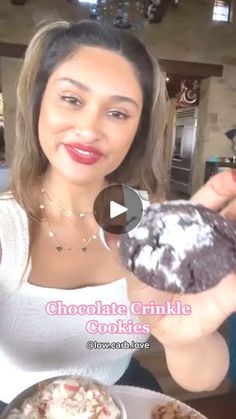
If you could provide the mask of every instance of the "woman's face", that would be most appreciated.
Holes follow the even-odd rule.
[[[102,180],[122,163],[134,139],[138,127],[143,105],[142,90],[132,66],[126,59],[114,52],[99,48],[91,47],[82,47],[74,55],[57,67],[50,77],[47,84],[42,100],[39,118],[38,130],[40,144],[51,165],[51,169],[58,172],[69,181],[80,184],[92,183]]]

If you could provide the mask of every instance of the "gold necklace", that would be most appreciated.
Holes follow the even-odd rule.
[[[62,245],[59,241],[55,233],[52,229],[48,219],[46,215],[45,208],[45,204],[41,202],[40,201],[39,207],[42,212],[43,217],[41,218],[41,222],[47,221],[46,222],[48,226],[48,235],[51,239],[52,237],[56,243],[56,249],[58,252],[65,251],[80,250],[84,253],[86,252],[91,241],[93,241],[97,239],[97,234],[98,229],[96,229],[96,232],[86,238],[87,237],[83,237],[83,246],[78,248],[79,247],[71,247],[62,246]],[[81,218],[84,218],[87,213],[79,212],[75,211],[80,218]],[[40,192],[44,194],[45,194],[45,189],[41,187]],[[81,217],[81,213],[82,214],[84,215]],[[72,215],[71,212],[70,215]]]
[[[60,212],[67,216],[71,216],[76,215],[74,216],[79,216],[79,218],[84,218],[87,216],[85,215],[90,215],[94,213],[92,212],[76,211],[76,210],[65,208],[51,199],[49,195],[44,188],[41,188],[41,192],[43,192],[45,196],[46,196],[48,200],[50,205],[57,208]]]

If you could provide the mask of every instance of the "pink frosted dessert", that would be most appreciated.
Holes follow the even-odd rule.
[[[26,399],[23,403],[21,409],[13,409],[7,417],[9,419],[18,419],[22,418],[33,419],[122,419],[121,411],[113,400],[106,387],[100,384],[96,384],[93,382],[84,378],[76,378],[67,379],[57,379],[49,383],[40,383],[37,390],[33,396]]]

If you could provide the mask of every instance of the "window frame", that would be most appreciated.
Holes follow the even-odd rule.
[[[232,21],[232,14],[233,4],[232,0],[214,0],[213,10],[212,17],[212,21],[215,23],[225,23],[223,24],[231,23]],[[216,19],[215,16],[222,16],[222,17],[226,16],[226,13],[221,13],[218,11],[217,13],[217,8],[221,8],[219,7],[225,7],[225,10],[226,8],[228,12],[227,15],[227,19]]]

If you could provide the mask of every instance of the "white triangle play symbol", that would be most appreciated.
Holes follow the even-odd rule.
[[[114,218],[119,215],[128,211],[129,210],[125,207],[121,205],[114,201],[110,201],[110,217],[111,219]]]

